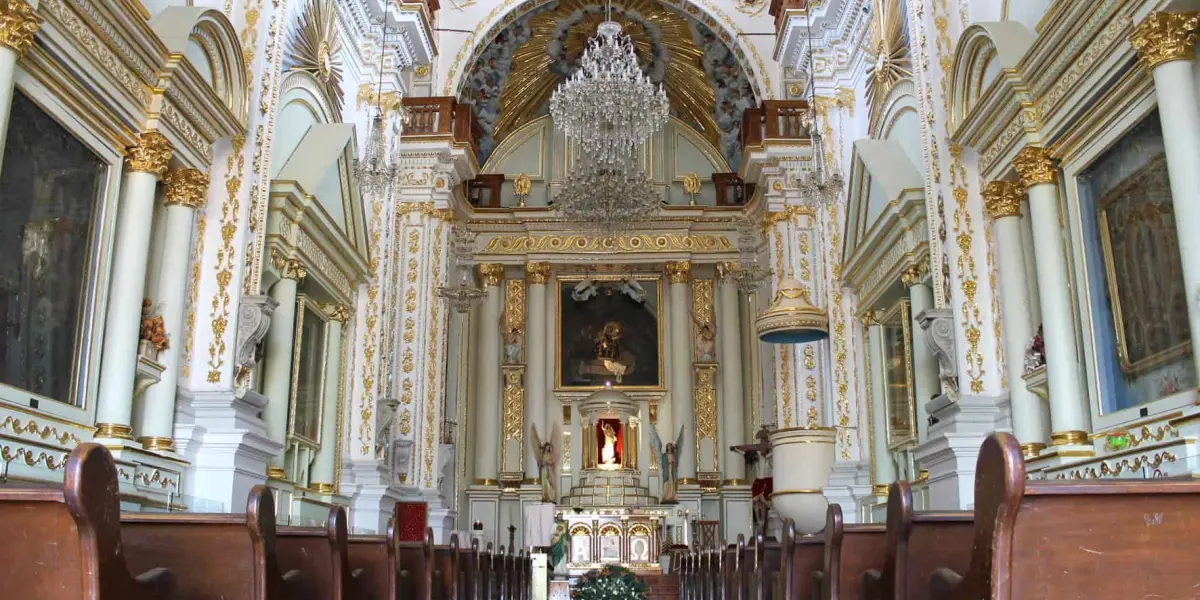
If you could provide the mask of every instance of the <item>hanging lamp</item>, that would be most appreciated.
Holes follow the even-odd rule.
[[[819,341],[829,338],[829,320],[826,311],[811,304],[808,290],[793,277],[782,280],[770,307],[758,316],[755,323],[756,330],[760,340],[768,343],[783,344],[799,344]]]

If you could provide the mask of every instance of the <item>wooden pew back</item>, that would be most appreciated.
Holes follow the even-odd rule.
[[[40,600],[110,599],[129,600],[169,598],[174,590],[173,573],[153,566],[139,577],[132,577],[122,545],[118,483],[116,467],[109,452],[97,443],[79,444],[66,460],[63,488],[0,488],[0,540],[7,542],[0,547],[0,592],[6,598],[36,598]]]
[[[305,575],[306,584],[316,597],[322,600],[348,600],[366,597],[367,593],[358,580],[363,575],[359,572],[357,578],[348,565],[348,536],[345,509],[339,505],[331,507],[325,529],[290,527],[280,529],[277,533],[277,551],[280,565],[286,569],[297,569]]]
[[[736,583],[735,574],[737,570],[737,546],[733,544],[728,544],[722,549],[721,568],[719,580],[719,600],[733,600],[736,592]]]
[[[777,598],[784,599],[794,599],[811,594],[813,575],[822,569],[825,548],[823,539],[811,536],[796,537],[793,519],[787,518],[783,524],[783,531],[781,569],[778,587]]]
[[[735,558],[733,574],[731,580],[731,585],[732,593],[730,597],[731,600],[748,600],[747,583],[749,571],[748,555],[745,543],[745,536],[739,533],[737,537],[735,548]]]
[[[395,544],[396,532],[396,517],[389,518],[385,536],[372,536],[362,535],[350,536],[348,540],[347,555],[352,570],[362,569],[360,584],[376,600],[396,600],[398,592],[398,567]]]
[[[398,542],[399,527],[396,527],[396,534],[393,538],[398,562],[398,600],[433,600],[433,577],[434,551],[432,530],[427,527],[424,542]]]
[[[871,570],[864,574],[864,593],[869,600],[927,600],[930,596],[930,579],[935,570],[946,568],[959,572],[965,569],[970,559],[974,518],[970,512],[932,512],[914,513],[911,489],[908,482],[901,481],[893,484],[889,494],[887,530],[887,548],[883,573]]]
[[[754,563],[751,578],[752,578],[753,600],[773,600],[775,588],[778,584],[782,558],[780,544],[773,541],[769,542],[765,541],[763,535],[760,533],[756,535],[754,549]],[[778,599],[782,600],[793,600],[791,599]]]
[[[434,546],[433,599],[438,600],[454,600],[458,598],[459,590],[459,581],[462,571],[460,563],[459,542],[457,533],[451,535],[449,546]]]
[[[883,571],[887,547],[886,527],[880,524],[845,525],[840,504],[831,504],[828,509],[825,531],[825,546],[823,566],[819,580],[814,587],[814,597],[821,600],[862,600],[862,575],[869,570]]]

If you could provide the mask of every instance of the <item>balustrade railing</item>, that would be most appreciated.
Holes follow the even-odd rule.
[[[744,110],[741,135],[744,148],[761,146],[764,140],[802,140],[810,137],[810,131],[805,122],[809,107],[808,102],[801,100],[766,100],[759,107],[749,108]]]
[[[456,143],[464,143],[470,145],[473,152],[477,150],[477,141],[480,136],[478,123],[474,120],[473,105],[459,102],[451,97],[405,97],[402,102],[409,116],[402,137],[406,139],[434,136],[451,136]]]

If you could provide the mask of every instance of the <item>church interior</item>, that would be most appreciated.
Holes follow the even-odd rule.
[[[1200,241],[1185,234],[1200,223],[1200,3],[1193,0],[0,0],[0,540],[0,597],[17,599],[706,600],[1196,597],[1197,577],[1181,560],[1200,524]],[[626,574],[638,587],[594,595],[587,586]]]

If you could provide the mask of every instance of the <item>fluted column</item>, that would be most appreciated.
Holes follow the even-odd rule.
[[[671,384],[670,391],[673,430],[668,433],[670,440],[683,428],[683,446],[678,455],[678,477],[681,483],[696,483],[696,465],[695,422],[692,377],[692,324],[689,304],[691,273],[691,263],[687,261],[669,261],[664,268],[669,285],[670,303],[670,342],[672,346]]]
[[[915,411],[917,420],[916,426],[919,441],[926,440],[927,422],[926,404],[939,393],[938,368],[936,358],[926,343],[913,344],[912,352],[913,356],[914,394],[916,401]],[[914,333],[922,330],[914,317],[923,311],[934,308],[934,297],[932,288],[924,280],[924,270],[915,265],[905,271],[901,280],[909,289],[911,329]]]
[[[535,425],[542,440],[550,440],[553,433],[546,406],[546,340],[547,321],[543,317],[546,312],[546,285],[551,266],[544,262],[531,262],[526,265],[526,322],[527,334],[525,338],[527,355],[526,360],[525,396],[526,402],[524,409],[526,437],[525,460],[525,477],[536,479],[538,475],[537,454],[529,445],[528,430]]]
[[[1044,327],[1043,336],[1045,345],[1052,425],[1051,445],[1087,444],[1091,424],[1086,392],[1082,387],[1082,374],[1079,361],[1069,283],[1070,279],[1060,224],[1060,208],[1055,166],[1043,147],[1028,146],[1018,153],[1014,165],[1028,193],[1038,271],[1037,276]]]
[[[147,268],[157,182],[165,174],[173,151],[165,137],[156,132],[143,133],[137,145],[129,147],[116,226],[113,262],[102,353],[101,375],[96,418],[96,438],[114,440],[132,440],[131,420],[144,285]]]
[[[500,388],[501,364],[500,323],[503,301],[503,291],[500,286],[503,280],[504,267],[500,264],[480,264],[478,269],[486,294],[480,310],[480,321],[478,333],[478,370],[476,374],[478,386],[475,420],[475,460],[476,484],[494,485],[498,483],[500,442],[499,437],[501,426]]]
[[[23,0],[10,0],[0,4],[0,161],[3,158],[15,86],[16,65],[20,56],[32,43],[35,34],[43,19],[37,15],[32,7]]]
[[[307,269],[299,260],[276,254],[271,257],[282,278],[271,287],[270,297],[279,303],[272,316],[266,339],[263,378],[263,391],[269,402],[263,413],[264,422],[270,439],[286,447],[287,427],[292,385],[292,368],[294,356],[295,328],[299,283],[307,276]],[[268,469],[268,476],[281,479],[286,477],[283,468],[285,452],[272,457]]]
[[[185,309],[187,302],[188,267],[192,248],[195,212],[205,204],[209,182],[208,175],[196,169],[173,169],[164,178],[165,195],[163,223],[165,230],[160,248],[155,249],[161,260],[160,275],[152,295],[153,302],[160,307],[164,329],[171,337],[169,346],[158,354],[158,361],[164,368],[160,382],[145,390],[136,424],[137,438],[145,449],[174,451],[173,433],[176,393],[179,374],[179,360],[185,332]]]
[[[1193,349],[1200,348],[1200,304],[1194,300],[1200,293],[1200,238],[1195,233],[1200,230],[1200,147],[1200,102],[1193,78],[1194,48],[1200,23],[1200,13],[1172,13],[1154,12],[1137,26],[1131,40],[1142,61],[1153,73],[1163,137],[1185,288],[1189,298],[1189,325]],[[1196,370],[1200,373],[1200,352],[1193,350],[1192,357]]]
[[[861,318],[867,334],[868,350],[867,361],[869,369],[868,375],[869,379],[868,384],[870,392],[873,477],[876,495],[886,495],[886,487],[896,480],[895,466],[892,461],[891,454],[888,448],[887,425],[886,392],[884,371],[883,340],[882,330],[873,313],[868,313]]]
[[[320,434],[320,448],[316,455],[310,475],[310,487],[322,493],[331,494],[336,491],[335,476],[336,470],[339,414],[338,410],[340,403],[342,363],[342,344],[345,323],[349,320],[349,311],[347,305],[331,304],[323,307],[329,318],[326,328],[326,357],[322,402],[322,426]]]
[[[1024,249],[1022,245],[1022,226],[1021,203],[1024,196],[1021,184],[1007,181],[991,181],[984,187],[983,194],[986,211],[993,222],[993,237],[996,243],[996,260],[999,273],[999,289],[1003,314],[1004,339],[1007,368],[1007,379],[1011,404],[1013,432],[1019,441],[1026,456],[1035,456],[1045,448],[1049,432],[1047,415],[1041,399],[1027,388],[1023,380],[1025,348],[1035,335],[1035,326],[1032,320]]]
[[[745,459],[741,454],[729,450],[730,446],[745,444],[743,369],[741,357],[740,304],[737,284],[731,274],[736,265],[721,262],[718,266],[719,283],[718,287],[719,301],[717,306],[718,316],[717,334],[719,343],[718,352],[722,396],[722,427],[725,434],[725,446],[722,450],[725,457],[723,469],[727,482],[741,484],[746,480]]]

